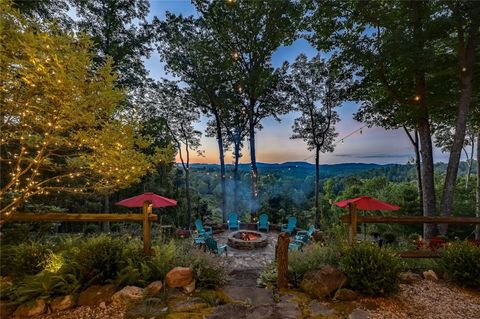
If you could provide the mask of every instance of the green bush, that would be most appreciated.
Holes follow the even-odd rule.
[[[337,266],[341,252],[341,248],[337,245],[331,246],[323,246],[320,244],[315,243],[305,247],[303,252],[295,251],[290,252],[288,261],[289,275],[295,283],[296,282],[301,279],[306,272],[313,269],[319,269],[326,265]]]
[[[257,280],[257,286],[262,288],[265,287],[269,287],[276,286],[278,276],[277,273],[276,266],[275,262],[273,262],[268,265],[261,271],[259,276]]]
[[[446,274],[450,279],[464,286],[480,288],[480,247],[467,242],[455,242],[443,249],[441,257],[439,261],[439,266]]]
[[[377,296],[387,295],[397,291],[399,286],[399,275],[403,268],[403,264],[400,258],[395,255],[393,251],[387,248],[381,248],[373,244],[364,242],[356,245],[347,250],[340,260],[340,269],[346,274],[349,279],[350,285],[353,289],[365,294]]]
[[[70,250],[66,252],[64,257],[65,263],[59,272],[73,274],[84,287],[94,284],[104,284],[109,282],[116,278],[119,271],[123,268],[124,264],[122,258],[122,254],[126,239],[116,238],[106,235],[101,235],[88,238],[77,246],[73,246]]]
[[[4,245],[1,250],[0,263],[0,270],[2,275],[8,275],[18,277],[20,278],[27,275],[33,275],[38,273],[45,269],[47,266],[53,253],[50,245],[43,243],[32,241],[21,243],[17,245]]]
[[[396,239],[396,235],[392,232],[385,232],[382,237],[384,237],[383,238],[387,244],[391,244],[395,243]]]

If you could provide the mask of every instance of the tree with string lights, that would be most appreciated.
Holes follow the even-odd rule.
[[[81,193],[91,191],[103,192],[120,189],[138,181],[158,158],[158,154],[147,156],[140,151],[150,144],[147,138],[137,138],[137,123],[114,112],[124,98],[124,93],[115,86],[116,78],[109,59],[100,67],[92,71],[91,43],[89,39],[59,32],[54,26],[41,27],[35,22],[28,20],[6,4],[2,3],[0,16],[3,35],[0,83],[2,105],[0,126],[1,154],[0,217],[2,221],[17,210],[32,196],[47,195],[51,192],[64,192]]]

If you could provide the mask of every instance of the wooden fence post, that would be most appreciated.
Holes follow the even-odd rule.
[[[146,254],[150,254],[151,252],[151,223],[149,217],[152,212],[152,207],[150,202],[144,202],[143,207],[143,242],[144,253]]]
[[[356,204],[352,203],[350,204],[349,205],[350,221],[349,240],[349,244],[351,245],[355,245],[357,238],[357,209]]]
[[[290,238],[288,234],[283,232],[279,235],[278,239],[276,255],[277,263],[277,285],[279,289],[288,289],[288,249]]]

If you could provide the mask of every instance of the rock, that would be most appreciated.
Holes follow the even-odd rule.
[[[148,296],[155,296],[159,294],[163,286],[162,281],[155,281],[151,283],[145,288],[145,291]]]
[[[429,270],[424,272],[423,273],[423,277],[427,280],[434,281],[438,281],[438,278],[436,274],[433,270]]]
[[[13,315],[15,317],[31,317],[40,315],[46,312],[47,308],[45,301],[42,299],[37,299],[34,304],[28,304],[30,303],[20,305],[15,311]]]
[[[412,284],[414,283],[422,280],[422,277],[418,274],[417,274],[410,272],[401,272],[399,276],[401,282],[407,284]]]
[[[102,309],[106,309],[106,306],[105,302],[101,302],[98,307]]]
[[[254,306],[273,303],[273,292],[271,289],[267,289],[254,287],[246,287],[228,286],[223,287],[223,291],[230,299],[234,301],[245,302],[247,299],[250,300],[250,304]]]
[[[15,311],[16,307],[16,306],[9,303],[3,300],[0,300],[0,318],[6,318],[12,314]]]
[[[370,313],[369,312],[362,309],[357,308],[355,309],[354,309],[352,313],[348,316],[348,319],[368,319],[370,315]]]
[[[346,301],[353,301],[357,299],[358,295],[355,291],[348,289],[344,288],[340,288],[335,294],[334,298],[335,300]]]
[[[293,319],[301,318],[302,316],[302,312],[297,302],[289,301],[285,301],[287,302],[281,302],[276,305],[277,314],[281,316],[279,317],[272,317],[272,318]]]
[[[183,287],[183,291],[187,294],[189,294],[193,292],[194,291],[195,291],[196,284],[196,280],[192,280],[192,282],[186,286]]]
[[[167,273],[165,280],[166,283],[169,287],[174,288],[181,288],[189,285],[193,280],[193,269],[188,267],[175,267]]]
[[[105,302],[105,304],[109,304],[111,301],[111,299],[114,294],[116,290],[115,286],[112,284],[102,286],[96,285],[91,286],[81,293],[80,294],[78,300],[78,305],[83,306],[98,306],[101,302]]]
[[[313,317],[322,316],[327,316],[335,314],[335,310],[323,304],[321,304],[316,300],[312,300],[309,304],[310,315]]]
[[[143,289],[135,286],[127,286],[122,289],[114,294],[112,298],[113,303],[128,306],[134,304],[143,300],[144,296]]]
[[[50,305],[53,312],[54,311],[60,311],[72,308],[75,306],[75,300],[73,296],[71,295],[66,295],[66,296],[54,298]]]
[[[320,270],[311,270],[307,272],[304,276],[300,286],[301,286],[302,290],[310,295],[315,298],[324,298],[330,295],[338,289],[343,287],[347,283],[347,276],[337,269],[333,267],[329,266],[325,266]]]
[[[239,318],[244,318],[247,316],[247,312],[249,308],[247,306],[240,304],[224,304],[226,305],[222,305],[215,308],[213,314],[207,317],[209,319],[217,319],[236,318],[241,319]]]

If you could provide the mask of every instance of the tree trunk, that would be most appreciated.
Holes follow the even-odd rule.
[[[434,176],[433,153],[431,136],[430,125],[428,120],[428,116],[422,116],[419,120],[419,125],[418,129],[421,148],[422,166],[423,166],[422,175],[423,208],[423,216],[434,216],[436,209],[436,199],[434,181]],[[423,229],[425,239],[431,239],[435,234],[435,224],[424,224]]]
[[[240,180],[239,169],[240,147],[240,142],[241,144],[240,138],[237,136],[235,137],[234,146],[234,195],[233,206],[236,210],[239,206],[239,186]]]
[[[467,46],[464,48],[463,40],[460,41],[459,61],[461,72],[460,80],[461,84],[461,94],[459,104],[454,138],[450,153],[443,190],[441,204],[441,216],[449,216],[453,209],[454,193],[461,153],[464,143],[466,132],[466,127],[472,96],[473,83],[472,85],[473,70],[475,59],[475,53],[476,35],[479,30],[475,30],[470,36]],[[440,234],[446,235],[448,228],[447,224],[438,225]]]
[[[288,289],[288,248],[290,240],[288,233],[280,233],[278,239],[276,252],[277,268],[277,285],[278,289]]]
[[[320,167],[319,158],[320,148],[317,146],[315,150],[315,227],[319,229],[320,221],[320,204],[319,200],[320,186]]]
[[[190,176],[189,169],[188,167],[184,170],[185,172],[185,187],[187,206],[187,225],[188,229],[190,229],[191,223],[191,207],[190,186]]]
[[[473,164],[473,160],[475,144],[475,140],[474,137],[471,141],[471,149],[470,158],[467,153],[467,170],[465,186],[465,190],[468,190],[469,183],[472,169]]]
[[[217,140],[219,152],[220,167],[221,185],[222,201],[221,199],[222,219],[225,224],[227,220],[227,212],[226,207],[227,203],[226,194],[226,182],[224,150],[222,130],[221,122],[219,116],[218,112],[214,112],[216,124],[216,130]]]
[[[477,162],[476,183],[476,217],[480,217],[480,130],[477,135]],[[476,240],[480,240],[480,226],[478,223],[475,228],[475,238]]]
[[[255,141],[255,131],[254,110],[253,110],[255,102],[251,101],[250,105],[249,116],[249,135],[250,149],[251,171],[252,176],[251,195],[250,211],[252,219],[255,216],[258,208],[258,173],[256,160]]]
[[[104,213],[110,213],[110,209],[109,196],[107,193],[104,197]],[[110,222],[106,221],[107,222],[103,222],[103,231],[106,232],[110,232]]]
[[[408,130],[407,127],[403,126],[404,130],[412,144],[414,148],[415,154],[416,178],[417,176],[417,187],[420,207],[421,207],[423,214],[423,192],[422,181],[421,158],[419,146],[419,140],[418,131],[416,128],[414,133],[414,137],[412,137],[412,136]]]

